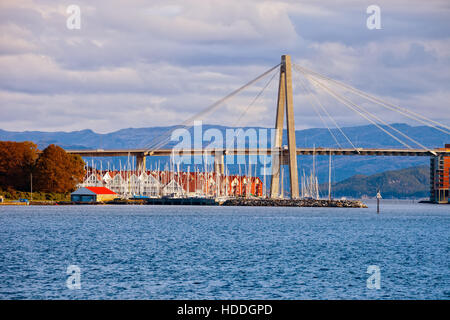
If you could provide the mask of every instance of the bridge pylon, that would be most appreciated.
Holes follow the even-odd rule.
[[[275,127],[275,145],[272,147],[280,151],[278,154],[272,156],[272,168],[271,187],[270,194],[271,198],[275,198],[279,197],[280,178],[280,173],[281,165],[289,164],[291,198],[295,199],[299,197],[299,190],[297,164],[296,142],[295,133],[295,125],[293,107],[293,97],[292,74],[291,57],[288,55],[283,55],[281,59],[279,85],[277,107]],[[284,120],[285,109],[286,111],[287,134],[288,142],[288,159],[282,158],[283,152],[282,147]]]

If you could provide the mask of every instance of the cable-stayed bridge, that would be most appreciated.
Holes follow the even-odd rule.
[[[271,75],[270,79],[247,107],[243,110],[239,117],[238,124],[248,110],[260,97],[278,73],[279,78],[277,104],[275,124],[275,139],[270,148],[216,148],[212,149],[196,148],[185,149],[178,151],[181,155],[196,156],[210,155],[214,157],[215,169],[218,173],[223,173],[225,155],[266,155],[272,157],[272,168],[270,197],[278,197],[280,193],[280,167],[286,164],[289,168],[290,194],[292,198],[299,198],[299,192],[297,156],[306,155],[390,156],[427,156],[431,158],[431,170],[440,170],[435,167],[450,158],[450,148],[431,148],[427,147],[391,125],[380,116],[371,112],[364,106],[356,103],[347,96],[339,93],[337,87],[379,106],[442,132],[450,136],[450,127],[405,108],[400,107],[368,93],[309,69],[292,63],[289,55],[283,55],[281,62],[188,119],[181,124],[155,138],[142,149],[97,150],[67,150],[68,153],[75,154],[85,157],[102,157],[135,156],[137,170],[144,170],[146,166],[146,156],[173,156],[174,150],[166,147],[170,141],[172,132],[177,129],[189,129],[193,127],[195,121],[211,113],[238,94],[257,82]],[[374,125],[381,131],[403,146],[403,148],[358,148],[344,132],[318,97],[310,88],[311,86],[316,90],[321,90],[351,111]],[[311,105],[337,145],[337,148],[300,148],[296,147],[293,99],[293,75],[310,99]],[[344,148],[326,122],[326,117],[344,138],[351,148]],[[282,146],[285,118],[287,126],[287,145]],[[439,189],[439,176],[436,182],[432,181],[431,192],[435,189]],[[448,180],[450,174],[445,172],[441,175]],[[449,191],[444,191],[443,195],[448,198]],[[432,179],[434,179],[434,172],[431,173]]]
[[[414,149],[372,148],[325,148],[321,147],[313,148],[298,148],[297,146],[296,151],[297,155],[349,155],[372,156],[429,156],[450,155],[450,151],[443,150],[443,148],[429,149]],[[157,149],[150,152],[146,149],[110,149],[106,150],[102,149],[90,150],[83,150],[66,150],[67,153],[73,154],[77,154],[83,157],[106,157],[131,156],[135,157],[158,156],[170,156],[174,153],[173,149]],[[253,148],[239,149],[193,149],[180,151],[181,155],[200,156],[207,154],[216,155],[216,154],[227,155],[271,155],[280,154],[287,156],[289,151],[282,148],[276,149]]]
[[[350,149],[352,148],[322,148],[296,148],[297,155],[320,155],[327,156],[327,155],[340,156],[403,156],[407,157],[420,156],[428,157],[442,155],[450,155],[450,151],[443,150],[443,148],[429,149],[404,149],[362,148]],[[77,154],[83,157],[125,157],[129,156],[136,157],[156,156],[165,157],[170,157],[173,153],[173,149],[164,149],[152,150],[151,153],[146,149],[111,149],[107,150],[99,149],[94,150],[66,150],[66,153]],[[193,156],[200,156],[206,153],[214,155],[216,154],[229,155],[268,155],[281,154],[288,155],[287,150],[279,149],[264,149],[260,148],[254,149],[248,148],[246,149],[193,149],[180,151],[181,155],[185,154]]]

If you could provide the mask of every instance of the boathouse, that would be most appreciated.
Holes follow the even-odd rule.
[[[109,189],[105,187],[83,187],[71,193],[71,201],[76,202],[96,202],[109,201],[114,199],[118,197],[116,193]]]

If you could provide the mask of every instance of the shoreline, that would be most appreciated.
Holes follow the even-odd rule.
[[[208,206],[239,206],[278,207],[326,207],[349,208],[368,208],[366,201],[370,202],[376,199],[359,199],[333,200],[321,199],[317,200],[311,199],[280,199],[246,198],[236,198],[224,200],[217,200],[213,198],[152,198],[150,199],[125,199],[100,202],[78,202],[50,200],[35,200],[27,202],[20,202],[16,200],[0,202],[0,206],[26,206],[30,205],[35,206],[75,205],[126,205],[157,205]],[[428,200],[404,199],[383,199],[383,202],[388,203],[392,201],[413,201],[414,203],[425,204],[450,205],[450,203],[435,203]]]
[[[319,207],[342,208],[367,208],[367,205],[360,200],[337,200],[293,199],[258,199],[238,198],[219,201],[212,198],[156,198],[154,199],[124,200],[117,200],[102,202],[83,202],[61,201],[31,201],[29,205],[36,206],[75,205],[87,206],[98,205],[170,205],[197,206],[238,206],[273,207]]]

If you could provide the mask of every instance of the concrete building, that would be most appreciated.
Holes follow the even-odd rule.
[[[105,187],[83,187],[71,193],[71,201],[76,202],[98,202],[109,201],[114,199],[118,197],[118,194],[109,189]]]
[[[450,156],[438,155],[440,156],[432,157],[430,159],[430,201],[437,203],[450,203],[450,196],[449,198],[450,190]],[[446,144],[445,147],[437,150],[450,151],[450,144]]]

